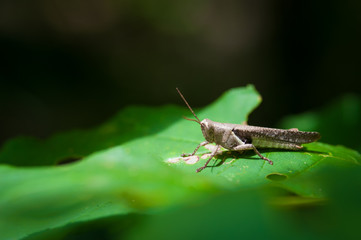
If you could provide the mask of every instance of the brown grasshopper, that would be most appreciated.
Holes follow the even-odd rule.
[[[313,132],[299,131],[296,127],[288,130],[253,126],[242,124],[236,124],[215,122],[209,119],[205,119],[200,121],[178,88],[176,88],[179,94],[186,104],[196,119],[191,119],[184,117],[187,120],[197,122],[201,127],[202,133],[206,141],[199,144],[195,149],[192,154],[182,154],[182,157],[195,155],[199,148],[208,144],[209,143],[216,143],[216,148],[212,151],[211,155],[203,167],[198,168],[195,172],[199,172],[206,168],[211,159],[215,156],[221,147],[222,147],[231,151],[237,151],[252,150],[262,159],[273,165],[273,162],[269,159],[263,156],[256,148],[271,148],[295,150],[299,150],[303,148],[302,144],[313,142],[320,138],[320,134],[317,132]]]

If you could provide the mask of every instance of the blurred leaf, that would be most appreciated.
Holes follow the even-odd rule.
[[[327,190],[330,200],[322,203],[316,202],[298,205],[278,206],[270,205],[269,201],[274,202],[273,196],[278,195],[268,188],[249,189],[241,191],[224,193],[193,204],[173,209],[169,211],[147,217],[134,228],[130,232],[127,239],[238,239],[318,239],[357,239],[359,235],[358,227],[361,219],[361,209],[360,205],[361,197],[360,191],[355,190],[361,188],[361,165],[352,168],[342,169],[335,167],[327,167],[319,172],[322,187]],[[300,198],[295,198],[294,201],[300,201]]]
[[[157,133],[180,119],[180,115],[188,113],[187,109],[174,106],[165,106],[156,108],[155,107],[127,107],[114,117],[107,122],[96,128],[87,130],[77,130],[58,134],[46,140],[41,140],[28,137],[20,137],[12,139],[5,143],[0,152],[0,163],[10,164],[17,166],[31,166],[54,165],[72,158],[83,158],[94,152],[119,145],[132,139]]]
[[[273,167],[250,152],[243,154],[233,154],[225,153],[218,157],[216,167],[206,169],[198,175],[194,170],[205,163],[203,159],[193,165],[182,161],[171,163],[183,152],[190,152],[203,139],[199,126],[195,123],[184,121],[181,117],[186,111],[173,107],[166,107],[158,110],[141,108],[130,108],[108,123],[94,130],[61,134],[34,146],[34,140],[23,139],[11,141],[0,155],[3,163],[25,163],[39,160],[40,164],[57,162],[59,158],[67,158],[80,155],[85,157],[75,163],[58,166],[26,167],[0,166],[0,207],[1,211],[0,222],[0,231],[5,239],[16,239],[41,230],[62,226],[66,224],[119,214],[156,212],[167,207],[197,201],[212,193],[269,184],[280,187],[304,197],[324,197],[324,191],[317,179],[318,174],[324,166],[334,166],[341,167],[359,165],[361,160],[360,154],[350,149],[319,143],[308,144],[305,151],[296,152],[275,150],[262,151],[265,155],[274,161]],[[242,88],[232,89],[211,105],[198,113],[201,119],[206,117],[216,121],[238,123],[247,120],[247,116],[260,102],[260,97],[252,86]],[[127,111],[133,113],[130,119]],[[200,154],[208,151],[203,148]],[[66,148],[72,147],[72,153]],[[17,161],[11,160],[12,155]],[[111,144],[118,145],[110,148]]]
[[[327,107],[316,112],[310,112],[288,117],[281,122],[280,126],[284,128],[291,128],[292,126],[296,126],[301,130],[308,130],[319,131],[322,135],[322,141],[332,144],[341,144],[357,150],[361,152],[361,145],[360,134],[361,130],[360,126],[361,118],[361,100],[358,96],[349,94],[335,100]]]
[[[133,228],[127,239],[231,239],[320,239],[311,236],[312,230],[306,228],[306,225],[298,225],[292,215],[290,216],[269,206],[266,201],[265,195],[259,190],[248,190],[237,192],[230,192],[214,197],[208,199],[199,203],[183,207],[164,213],[148,217],[143,223],[139,224],[138,228]]]
[[[272,228],[272,225],[276,225],[275,219],[269,219],[269,209],[265,208],[264,200],[259,192],[249,190],[239,193],[230,193],[214,197],[208,199],[189,206],[179,208],[164,214],[159,214],[155,216],[149,216],[137,229],[133,229],[128,239],[269,239]]]

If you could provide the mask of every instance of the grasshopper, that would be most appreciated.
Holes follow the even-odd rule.
[[[247,124],[237,124],[216,122],[209,119],[204,119],[201,122],[177,87],[176,89],[183,100],[194,116],[195,119],[184,117],[187,120],[196,122],[200,124],[202,133],[206,141],[199,144],[191,154],[182,154],[182,157],[191,156],[195,155],[199,148],[210,143],[215,143],[216,145],[205,165],[197,169],[196,172],[200,172],[207,167],[209,162],[217,153],[221,147],[222,147],[231,151],[237,151],[252,150],[262,159],[273,165],[273,162],[269,159],[265,157],[259,152],[257,148],[270,148],[294,150],[299,150],[303,148],[302,144],[313,142],[320,138],[320,134],[316,132],[299,131],[296,127],[288,130],[262,127],[246,125]]]

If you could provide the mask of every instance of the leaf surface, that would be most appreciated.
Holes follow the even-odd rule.
[[[242,154],[225,152],[213,162],[213,166],[196,175],[195,170],[204,164],[207,159],[201,159],[195,163],[185,161],[179,157],[182,152],[191,152],[202,141],[203,137],[198,124],[183,120],[182,115],[191,116],[185,108],[167,106],[154,109],[135,107],[125,109],[113,119],[98,128],[61,134],[44,141],[22,138],[13,140],[4,146],[0,154],[0,195],[0,231],[6,239],[16,239],[41,230],[62,226],[66,224],[119,214],[155,212],[164,208],[194,201],[206,197],[215,192],[248,188],[265,185],[274,185],[295,193],[303,197],[323,198],[324,194],[314,177],[325,166],[347,167],[361,164],[360,154],[347,148],[320,143],[307,144],[305,151],[260,150],[262,154],[274,161],[274,165],[270,165],[251,152],[246,152]],[[241,123],[247,120],[247,116],[260,103],[261,98],[252,86],[230,90],[209,106],[197,112],[200,119],[207,118],[220,122]],[[58,160],[81,155],[82,159],[72,164],[54,165]],[[210,152],[203,147],[198,156]]]

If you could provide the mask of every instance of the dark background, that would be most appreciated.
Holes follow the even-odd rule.
[[[0,82],[0,144],[9,138],[20,135],[30,135],[43,138],[60,131],[77,128],[88,128],[103,122],[125,106],[132,104],[154,105],[173,104],[184,105],[174,89],[179,87],[193,107],[200,107],[210,103],[228,88],[254,84],[263,97],[263,104],[251,116],[249,124],[273,127],[283,116],[320,108],[345,93],[360,93],[361,61],[361,1],[347,0],[342,1],[236,0],[215,1],[173,0],[144,1],[140,0],[74,0],[70,1],[58,0],[0,0],[0,43],[1,49]]]

